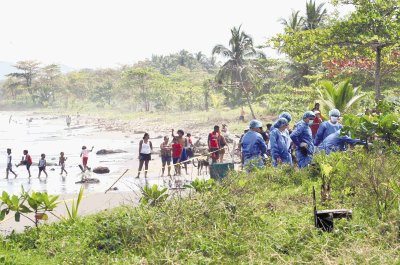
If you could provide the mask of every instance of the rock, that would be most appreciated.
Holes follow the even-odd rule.
[[[90,183],[99,183],[100,181],[99,179],[93,178],[86,178],[84,179],[83,179],[79,181],[75,182],[75,184],[79,184]]]
[[[147,132],[143,131],[138,131],[134,130],[133,133],[136,134],[143,134]]]
[[[110,171],[108,167],[97,167],[93,169],[93,172],[97,174],[102,174],[109,173]]]
[[[113,154],[118,153],[127,153],[127,151],[119,149],[114,150],[110,149],[101,149],[97,151],[96,154],[99,155]]]
[[[161,139],[164,137],[160,135],[157,136],[149,139]]]

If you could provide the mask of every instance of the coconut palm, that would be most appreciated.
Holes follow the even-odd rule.
[[[306,2],[306,15],[304,18],[304,29],[306,30],[310,30],[315,29],[321,27],[324,21],[327,16],[327,11],[324,7],[324,3],[320,3],[317,7],[315,1],[310,0],[309,2]]]
[[[242,30],[240,25],[238,28],[234,27],[231,31],[231,38],[229,41],[229,48],[222,45],[216,45],[212,51],[212,55],[218,55],[227,59],[227,60],[222,66],[217,74],[218,83],[222,83],[222,81],[226,81],[229,83],[228,88],[237,96],[245,95],[248,104],[252,114],[253,118],[256,118],[250,101],[250,93],[255,87],[254,82],[261,68],[257,61],[254,59],[259,58],[265,58],[265,56],[262,52],[255,49],[253,45],[253,39]]]
[[[350,109],[353,106],[361,99],[366,95],[364,94],[360,94],[360,87],[353,88],[353,87],[350,83],[349,79],[335,85],[330,81],[320,81],[320,88],[317,89],[320,95],[320,99],[324,102],[324,104],[327,109],[331,109],[335,108],[344,113]]]
[[[282,18],[278,21],[285,27],[285,31],[297,32],[302,30],[302,29],[304,25],[304,18],[299,15],[300,11],[296,11],[292,10],[292,13],[288,20]]]

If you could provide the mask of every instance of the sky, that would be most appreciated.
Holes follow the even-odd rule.
[[[1,0],[0,5],[0,61],[15,62],[21,60],[37,60],[45,64],[56,63],[75,68],[93,68],[116,67],[122,64],[131,64],[149,57],[153,54],[166,55],[185,49],[192,53],[201,51],[209,57],[213,47],[217,44],[228,45],[231,27],[242,25],[242,29],[253,38],[256,45],[263,44],[270,37],[283,30],[278,19],[289,17],[292,9],[304,12],[306,0],[203,0],[199,1],[185,0],[148,0],[142,1],[128,0]],[[267,55],[274,56],[275,52],[266,50]],[[344,13],[349,10],[345,8],[338,11]],[[333,11],[333,7],[327,4],[328,10]]]

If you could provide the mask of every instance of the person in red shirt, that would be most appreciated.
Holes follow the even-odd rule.
[[[173,144],[171,145],[172,149],[172,154],[173,162],[175,170],[175,175],[180,175],[181,173],[181,164],[180,164],[183,147],[178,141],[176,137],[174,137],[173,140]]]
[[[28,154],[28,150],[24,150],[23,152],[24,156],[19,164],[15,166],[17,167],[21,165],[25,165],[27,169],[29,176],[30,179],[31,177],[31,175],[30,168],[32,164],[32,159],[30,155]]]
[[[314,111],[315,117],[313,121],[312,125],[310,125],[310,126],[312,133],[312,138],[315,139],[315,137],[319,128],[319,127],[322,122],[323,121],[321,116],[320,111],[316,110]]]
[[[214,163],[218,161],[219,157],[219,153],[220,145],[219,141],[220,139],[220,135],[219,131],[220,129],[218,125],[215,125],[214,128],[213,132],[210,133],[208,137],[208,144],[209,152],[212,152],[212,162]]]

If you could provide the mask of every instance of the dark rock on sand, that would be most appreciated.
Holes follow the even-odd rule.
[[[97,151],[96,154],[99,155],[113,154],[118,153],[127,153],[127,151],[119,149],[114,150],[110,149],[101,149]]]
[[[93,169],[93,172],[97,174],[102,174],[109,173],[110,171],[108,167],[97,167]]]
[[[100,181],[99,179],[93,178],[86,178],[84,179],[83,179],[79,181],[75,182],[75,184],[79,184],[90,183],[99,183]]]

